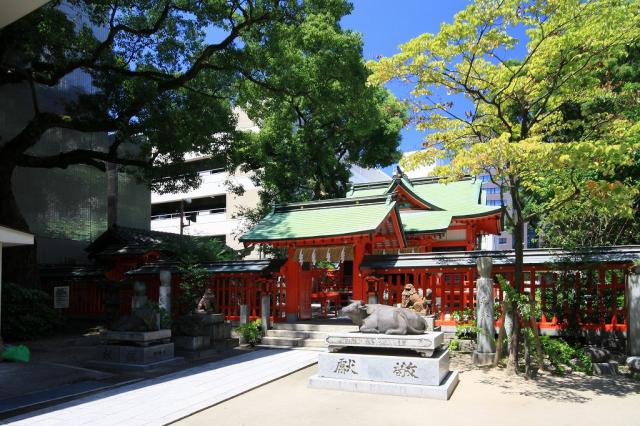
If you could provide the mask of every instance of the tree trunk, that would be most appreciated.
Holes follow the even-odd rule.
[[[502,321],[500,326],[499,331],[498,337],[496,345],[496,352],[493,365],[497,366],[502,358],[503,352],[504,342],[506,338],[506,332],[505,325],[506,317],[511,307],[507,301],[501,302],[502,316]]]
[[[514,226],[513,233],[514,239],[515,259],[513,287],[518,294],[523,290],[523,267],[524,233],[524,223],[522,220],[522,214],[517,191],[512,189],[511,193],[513,202],[513,214]],[[509,349],[509,358],[507,366],[507,372],[511,374],[517,373],[518,361],[520,329],[520,316],[518,307],[515,301],[512,305],[513,318],[514,322]],[[511,187],[516,188],[516,184]]]
[[[38,288],[40,284],[37,264],[36,245],[30,246],[10,247],[2,251],[3,267],[2,266],[3,282],[12,282],[27,287]],[[16,165],[5,162],[0,162],[0,225],[26,232],[30,232],[27,222],[20,211],[13,192],[12,181],[12,176]]]
[[[537,360],[540,369],[544,369],[544,357],[538,327],[535,316],[535,301],[533,297],[530,300],[531,306],[531,310],[532,314],[530,318],[530,326],[533,332],[533,337],[536,353]]]

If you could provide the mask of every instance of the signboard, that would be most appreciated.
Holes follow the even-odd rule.
[[[64,309],[69,307],[69,286],[59,286],[54,288],[54,293],[53,291],[54,301],[54,309]]]

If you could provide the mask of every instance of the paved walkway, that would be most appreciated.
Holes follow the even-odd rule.
[[[313,364],[317,362],[318,353],[309,351],[264,349],[193,368],[100,393],[45,409],[8,419],[0,424],[37,425],[112,425],[116,424],[139,425],[162,425],[177,420]]]

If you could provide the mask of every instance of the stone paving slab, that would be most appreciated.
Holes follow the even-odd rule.
[[[33,425],[79,425],[86,424],[105,425],[110,424],[162,425],[172,422],[306,367],[317,362],[318,353],[310,351],[262,349],[167,375],[110,390],[41,410],[8,419],[0,424]]]

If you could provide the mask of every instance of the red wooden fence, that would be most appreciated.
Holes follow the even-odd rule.
[[[564,328],[573,324],[585,329],[626,330],[624,282],[626,278],[626,270],[618,266],[601,265],[569,270],[551,270],[541,267],[530,267],[525,270],[522,291],[529,294],[540,308],[540,314],[537,319],[541,328]],[[431,305],[432,312],[439,314],[441,324],[455,325],[454,315],[458,312],[473,315],[476,294],[475,281],[477,274],[474,268],[459,268],[451,272],[429,272],[425,270],[387,270],[372,274],[381,279],[376,285],[374,290],[380,303],[393,305],[401,303],[401,295],[406,283],[412,283],[417,290],[426,295],[429,288],[432,292]],[[496,268],[494,276],[500,275],[513,284],[514,273],[506,268]],[[496,302],[504,300],[504,295],[497,278],[494,278],[494,298]]]

